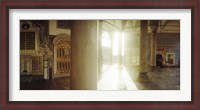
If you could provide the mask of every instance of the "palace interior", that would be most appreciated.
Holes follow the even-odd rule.
[[[20,90],[180,90],[180,20],[20,20]]]

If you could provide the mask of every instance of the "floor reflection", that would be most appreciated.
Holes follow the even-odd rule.
[[[98,83],[98,90],[138,90],[138,89],[135,84],[134,85],[133,79],[129,73],[128,72],[126,67],[121,65],[121,66],[116,64],[114,65],[105,65],[107,64],[103,65],[103,73],[101,75],[100,79]]]

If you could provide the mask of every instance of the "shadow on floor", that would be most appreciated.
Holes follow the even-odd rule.
[[[42,78],[44,77],[40,76],[21,76],[20,79],[21,77],[20,82],[20,90],[69,90],[70,88],[70,78],[68,77],[64,77],[52,79],[46,80]]]

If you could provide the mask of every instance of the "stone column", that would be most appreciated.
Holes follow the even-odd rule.
[[[146,50],[147,46],[147,41],[148,27],[148,22],[147,20],[143,20],[141,21],[140,34],[140,66],[139,71],[142,75],[142,73],[147,73],[148,69],[148,67],[147,62],[148,64],[147,55],[147,48]]]
[[[141,20],[140,25],[141,23],[140,28],[140,57],[139,72],[139,81],[145,81],[147,80],[148,64],[148,57],[147,48],[148,44],[147,40],[149,39],[147,39],[148,33],[148,20]]]
[[[156,31],[152,31],[151,38],[151,61],[150,59],[151,63],[150,62],[151,65],[151,71],[155,71],[154,70],[156,66]]]
[[[151,60],[150,67],[151,65],[151,70],[149,71],[154,71],[156,66],[156,36],[158,25],[158,21],[156,20],[152,20],[154,21],[150,21],[151,29],[152,30],[151,37],[151,58],[150,62]]]
[[[99,31],[99,21],[95,20],[75,20],[77,21],[73,21],[72,25],[71,34],[71,56],[72,63],[70,81],[70,89],[75,90],[97,90],[97,85],[98,65],[99,56],[98,52],[99,41],[98,43]]]

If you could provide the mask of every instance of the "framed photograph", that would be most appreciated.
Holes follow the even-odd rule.
[[[155,109],[164,110],[199,110],[199,89],[199,53],[199,0],[178,0],[170,1],[166,0],[162,1],[157,0],[143,1],[134,0],[132,1],[123,1],[119,0],[115,1],[94,1],[90,0],[84,1],[56,1],[52,0],[47,2],[34,0],[29,1],[3,0],[1,4],[1,75],[0,87],[1,109],[38,109],[43,110],[51,108],[56,109],[125,109],[153,110]]]
[[[166,57],[167,55],[166,61],[167,59],[167,65],[175,65],[175,54],[173,53],[167,53],[167,54]]]

